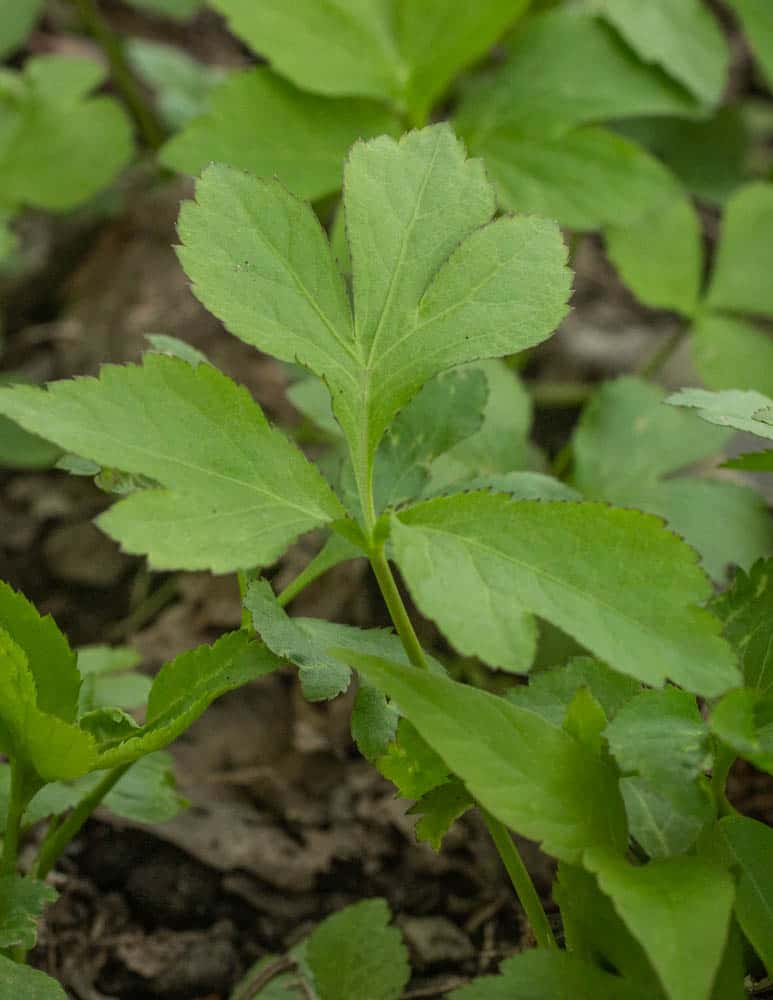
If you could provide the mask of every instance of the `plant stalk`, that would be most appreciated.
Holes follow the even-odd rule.
[[[503,824],[480,805],[479,809],[489,832],[507,871],[518,899],[526,915],[538,946],[548,949],[557,949],[557,944],[541,902],[519,852],[509,832]]]
[[[59,825],[50,829],[40,847],[33,871],[34,876],[39,879],[44,879],[72,840],[108,793],[125,774],[133,762],[119,766],[107,772],[105,776],[77,805]]]
[[[411,663],[422,669],[428,669],[427,661],[397,587],[395,579],[386,557],[384,543],[373,545],[369,553],[369,559],[392,620]]]
[[[644,378],[653,378],[658,375],[666,363],[676,351],[690,332],[691,325],[684,323],[669,336],[658,347],[651,356],[638,366],[636,373]]]
[[[84,27],[102,49],[108,61],[112,80],[131,114],[146,145],[154,150],[159,149],[166,137],[166,131],[152,107],[147,103],[129,65],[120,40],[101,15],[96,0],[71,0],[78,13]]]
[[[13,759],[10,764],[11,772],[11,782],[6,825],[4,834],[2,859],[0,859],[0,874],[9,875],[15,872],[18,858],[23,814],[27,803],[24,792],[24,779],[23,770]]]

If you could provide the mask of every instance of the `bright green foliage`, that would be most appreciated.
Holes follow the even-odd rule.
[[[140,655],[129,647],[113,647],[96,645],[79,649],[77,664],[83,679],[79,695],[79,715],[99,707],[115,706],[126,709],[137,709],[146,703],[151,686],[150,678],[133,670],[141,659]]]
[[[131,5],[141,10],[178,20],[186,20],[192,17],[201,7],[204,0],[127,0]]]
[[[356,694],[351,717],[351,733],[359,751],[368,760],[374,763],[387,752],[389,746],[395,739],[399,716],[397,710],[386,698],[383,692],[361,680]]]
[[[60,985],[54,980],[40,971],[6,958],[0,955],[0,981],[10,997],[16,1000],[67,1000],[67,995]]]
[[[601,889],[610,897],[621,918],[643,947],[661,981],[669,1000],[710,1000],[714,981],[725,947],[734,898],[733,877],[723,868],[697,857],[684,857],[655,861],[638,867],[606,851],[591,849],[585,852],[584,864],[596,873]]]
[[[516,707],[504,699],[416,669],[352,653],[349,661],[372,683],[380,687],[399,704],[401,712],[467,787],[472,797],[513,830],[540,842],[548,853],[570,861],[578,861],[583,849],[593,844],[621,850],[626,838],[624,813],[613,769],[563,730],[551,725],[532,712]]]
[[[207,568],[221,572],[273,561],[296,535],[340,516],[344,512],[318,472],[280,432],[271,428],[247,392],[210,365],[191,366],[179,359],[149,352],[141,366],[103,366],[100,379],[81,379],[51,384],[48,391],[23,386],[0,392],[0,409],[28,429],[38,431],[66,449],[96,462],[155,480],[165,489],[142,490],[125,498],[99,519],[100,525],[129,551],[146,553],[156,568]]]
[[[502,963],[498,976],[485,976],[450,994],[450,1000],[547,1000],[644,1000],[652,997],[637,984],[626,981],[591,964],[566,953],[533,950],[519,954]]]
[[[21,877],[15,874],[0,876],[0,949],[21,947],[26,950],[33,947],[37,938],[37,922],[46,904],[56,899],[57,893],[53,888],[42,882],[29,877]],[[4,981],[0,977],[0,984]]]
[[[28,60],[21,74],[5,70],[0,81],[0,101],[2,105],[2,126],[0,130],[0,185],[3,207],[17,208],[26,205],[57,211],[67,210],[88,199],[109,183],[131,155],[131,132],[128,118],[115,100],[104,97],[88,97],[89,92],[101,83],[104,72],[101,66],[92,60],[60,56],[43,56]]]
[[[455,821],[475,804],[462,782],[457,779],[452,779],[428,791],[409,811],[409,814],[421,816],[414,830],[418,841],[429,843],[435,851],[440,851],[443,838]]]
[[[759,769],[773,774],[773,693],[769,690],[764,694],[751,688],[742,688],[725,695],[713,709],[710,719],[710,725],[713,732],[738,755],[752,762]]]
[[[202,63],[192,58],[179,48],[141,38],[132,38],[127,41],[126,50],[127,57],[134,71],[155,93],[156,104],[166,124],[173,130],[177,130],[204,111],[205,106],[214,87],[223,80],[225,74],[223,70]]]
[[[773,185],[758,183],[746,186],[736,193],[727,206],[723,221],[722,231],[714,272],[708,293],[708,303],[712,308],[744,313],[773,315],[773,298],[768,263],[773,252]]]
[[[447,765],[406,717],[400,719],[395,738],[388,746],[384,755],[376,762],[379,771],[395,785],[402,798],[421,799],[433,790],[444,787],[449,776]]]
[[[201,301],[239,337],[285,360],[298,362],[327,380],[337,417],[350,443],[357,483],[367,490],[375,450],[392,418],[426,381],[441,371],[467,361],[521,350],[546,338],[564,314],[569,280],[561,238],[556,225],[532,218],[502,218],[486,226],[494,211],[494,199],[479,162],[465,159],[462,147],[446,125],[407,134],[399,144],[385,137],[354,146],[345,169],[345,207],[353,267],[354,318],[326,239],[313,213],[274,182],[259,181],[225,168],[209,168],[197,186],[197,202],[185,205],[180,217],[181,260]]]
[[[389,925],[391,917],[385,900],[373,899],[355,904],[323,921],[310,936],[306,949],[306,958],[314,977],[314,983],[320,1000],[362,1000],[366,996],[371,1000],[399,1000],[410,976],[406,950],[399,931]]]
[[[696,842],[699,836],[715,818],[715,807],[703,781],[698,781],[687,784],[661,784],[636,775],[620,778],[620,789],[625,805],[630,833],[651,859],[672,857],[687,852]]]
[[[316,200],[337,190],[341,185],[342,165],[346,151],[357,138],[397,132],[397,122],[386,109],[370,101],[359,99],[328,99],[304,93],[263,67],[229,75],[211,94],[208,111],[167,142],[160,154],[161,162],[170,168],[195,175],[214,160],[263,176],[278,176],[283,183],[301,198]]]
[[[760,330],[747,320],[707,311],[699,316],[692,330],[692,353],[696,366],[706,384],[715,389],[756,389],[769,395],[773,394],[773,338],[770,334]]]
[[[503,496],[475,493],[425,502],[393,518],[392,533],[395,557],[420,611],[434,619],[461,653],[477,655],[496,666],[525,672],[534,656],[535,628],[531,613],[553,622],[619,671],[658,686],[668,677],[699,694],[718,694],[737,683],[738,676],[729,648],[718,638],[716,621],[694,605],[709,598],[710,590],[689,549],[652,517],[593,504],[514,502]]]
[[[773,831],[770,827],[751,819],[740,816],[731,816],[722,820],[718,827],[719,835],[733,865],[737,867],[739,874],[735,907],[735,914],[743,931],[765,964],[768,974],[773,974],[773,872],[770,862],[773,845]]]
[[[637,681],[612,670],[604,664],[589,657],[575,657],[564,666],[532,674],[527,685],[519,685],[508,690],[507,697],[512,703],[536,713],[554,725],[559,726],[563,724],[570,703],[580,688],[587,688],[603,709],[607,719],[613,719],[621,708],[642,689]]]
[[[730,589],[714,598],[710,605],[712,613],[724,623],[724,634],[738,654],[739,663],[742,668],[745,686],[756,689],[765,695],[773,689],[773,560],[758,561],[746,575],[741,569],[737,572]]]
[[[607,21],[612,24],[645,62],[659,65],[704,104],[712,105],[718,102],[724,89],[729,65],[729,50],[722,30],[703,0],[650,0],[643,4],[636,0],[598,0],[597,6]]]
[[[0,0],[0,59],[4,59],[24,42],[34,26],[44,7],[45,0]]]
[[[248,0],[213,0],[213,6],[226,15],[230,28],[252,48],[267,59],[277,71],[303,89],[324,95],[368,97],[391,104],[419,124],[425,120],[431,107],[459,71],[486,53],[507,27],[527,8],[529,0],[481,0],[476,5],[448,5],[438,0],[334,0],[320,4],[314,0],[299,0],[290,6],[277,0],[264,0],[259,6]]]
[[[773,86],[773,10],[767,0],[728,0],[729,5],[737,12],[754,53],[769,83]]]
[[[673,310],[687,316],[693,316],[698,306],[703,266],[703,252],[701,227],[697,212],[688,198],[678,198],[647,213],[630,225],[610,227],[604,232],[608,255],[623,280],[641,302],[652,308]]]
[[[766,505],[756,491],[728,481],[673,476],[675,472],[720,450],[732,435],[701,423],[692,416],[662,405],[663,392],[644,380],[627,377],[602,385],[585,409],[572,439],[574,459],[573,483],[588,499],[605,499],[619,505],[634,507],[665,517],[670,527],[700,552],[706,568],[715,579],[724,580],[728,564],[737,563],[746,566],[773,549],[773,528]],[[723,524],[723,531],[717,532],[717,523]]]
[[[751,390],[727,390],[720,392],[714,392],[698,389],[684,389],[667,397],[666,402],[671,404],[695,408],[703,419],[711,423],[756,435],[773,440],[773,421],[769,416],[773,403],[771,399],[761,393]]]

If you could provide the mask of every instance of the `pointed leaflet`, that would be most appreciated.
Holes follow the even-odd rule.
[[[541,1000],[630,1000],[652,1000],[652,996],[639,984],[603,970],[568,953],[534,949],[515,956],[502,963],[498,976],[484,976],[451,993],[449,1000]]]
[[[392,518],[392,538],[396,561],[420,610],[436,621],[450,641],[464,654],[477,655],[496,666],[523,671],[530,665],[535,645],[531,612],[560,627],[617,670],[658,687],[668,677],[692,691],[706,695],[721,693],[739,681],[730,647],[718,637],[719,623],[696,605],[710,597],[710,584],[696,564],[694,552],[652,516],[590,503],[514,501],[500,495],[474,493],[424,502]]]
[[[747,574],[739,569],[732,585],[726,592],[714,598],[710,606],[711,612],[724,623],[724,635],[737,652],[743,673],[745,685],[766,694],[773,689],[773,559],[757,562]]]
[[[729,64],[729,51],[722,29],[702,0],[650,0],[643,4],[638,0],[599,0],[597,7],[608,22],[612,24],[645,63],[653,63],[661,67],[703,103],[709,105],[718,103],[724,90]]]
[[[540,842],[546,852],[565,860],[578,861],[585,846],[596,844],[622,851],[626,842],[625,818],[613,768],[564,731],[529,711],[516,707],[504,699],[423,671],[358,654],[348,654],[347,659],[373,684],[381,688],[398,704],[401,714],[408,719],[453,772],[465,783],[471,795],[496,817],[518,833]]]
[[[14,948],[19,947],[26,951],[34,947],[37,936],[37,922],[41,915],[46,904],[55,900],[58,894],[52,887],[30,877],[21,877],[15,874],[0,875],[0,949]],[[4,981],[0,978],[0,985]]]
[[[326,379],[337,417],[348,438],[359,483],[364,488],[377,445],[393,416],[428,379],[445,369],[474,359],[516,352],[544,340],[564,315],[569,282],[563,245],[556,225],[532,218],[502,218],[486,226],[494,213],[494,198],[479,161],[465,160],[463,149],[447,125],[439,125],[405,135],[398,144],[386,137],[354,145],[345,170],[346,221],[353,262],[354,320],[328,244],[314,214],[273,181],[259,181],[223,167],[209,168],[197,186],[197,202],[184,205],[180,219],[180,258],[199,298],[239,337],[284,360],[298,362]]]
[[[734,896],[733,878],[726,869],[697,857],[684,857],[650,862],[643,866],[633,866],[629,862],[606,851],[592,848],[585,852],[584,865],[596,874],[600,887],[611,899],[622,920],[641,944],[658,974],[670,1000],[711,1000],[713,982],[723,954],[728,934]]]
[[[706,426],[692,416],[662,405],[663,392],[641,379],[626,377],[603,385],[585,408],[573,437],[574,469],[573,484],[589,499],[605,499],[619,505],[638,508],[664,517],[672,528],[701,553],[705,567],[715,579],[724,580],[728,564],[750,565],[756,558],[773,550],[773,527],[764,501],[754,490],[733,482],[672,476],[681,468],[720,450],[731,437],[729,432]],[[715,528],[718,522],[726,527],[720,534]]]
[[[726,389],[755,390],[773,396],[773,336],[749,320],[705,310],[698,317],[691,332],[691,348],[693,360],[701,378],[708,388],[718,390]]]
[[[179,359],[149,352],[141,366],[104,366],[99,379],[83,378],[50,384],[48,391],[26,387],[0,391],[0,409],[27,428],[33,429],[69,450],[101,464],[155,479],[164,489],[145,490],[128,496],[99,518],[100,525],[130,552],[147,553],[155,568],[210,569],[223,572],[273,561],[298,534],[342,515],[342,508],[318,472],[280,432],[271,428],[249,394],[209,364],[195,368]]]
[[[340,189],[343,159],[351,144],[358,139],[398,131],[396,119],[384,108],[368,100],[352,99],[326,99],[302,92],[264,67],[229,74],[211,94],[208,112],[196,118],[166,143],[160,152],[160,161],[174,170],[196,175],[215,160],[260,176],[275,177],[301,198],[315,201]]]
[[[730,862],[738,868],[740,873],[735,906],[736,917],[745,934],[765,964],[768,974],[773,975],[773,870],[770,863],[773,850],[773,830],[768,826],[754,820],[737,815],[723,819],[718,826],[718,834],[727,851]]]
[[[771,284],[769,264],[773,250],[773,184],[759,182],[748,185],[735,193],[726,206],[716,260],[706,302],[713,308],[743,313],[773,315],[773,288]]]

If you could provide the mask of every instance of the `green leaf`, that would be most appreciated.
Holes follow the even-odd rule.
[[[773,12],[767,0],[728,0],[729,5],[734,8],[739,17],[753,52],[770,85],[773,86]]]
[[[682,784],[703,772],[709,762],[708,730],[693,696],[676,688],[668,687],[662,690],[641,692],[623,705],[605,732],[612,753],[622,771],[628,773],[637,773],[660,785],[668,783]]]
[[[487,226],[494,210],[493,194],[478,161],[466,161],[461,145],[446,124],[406,134],[398,144],[386,137],[354,145],[345,169],[346,220],[353,264],[354,320],[327,241],[314,214],[273,181],[259,181],[220,166],[208,169],[197,187],[197,202],[184,205],[180,218],[181,260],[200,300],[238,336],[283,360],[297,362],[325,378],[333,398],[335,413],[349,441],[358,482],[365,493],[375,450],[396,412],[435,374],[464,362],[519,351],[546,338],[564,314],[569,281],[561,235],[554,224],[530,218],[501,218]]]
[[[715,811],[711,795],[700,781],[683,784],[660,784],[635,775],[621,778],[620,788],[625,804],[630,833],[652,859],[671,857],[686,853],[695,843],[699,835],[715,817]]]
[[[4,59],[22,45],[32,30],[44,7],[45,0],[0,0],[0,59]]]
[[[29,434],[12,421],[0,416],[0,467],[18,469],[47,469],[54,465],[61,454],[61,450],[35,435]],[[0,247],[0,260],[2,260],[2,247]]]
[[[56,211],[68,210],[92,197],[108,184],[129,159],[132,151],[131,128],[128,118],[117,101],[106,97],[86,97],[86,92],[100,82],[105,71],[94,61],[61,56],[43,56],[27,61],[23,75],[19,75],[15,96],[5,102],[3,127],[0,131],[0,184],[4,205],[17,206],[25,205]]]
[[[697,102],[663,74],[643,65],[631,50],[609,26],[579,7],[562,7],[533,17],[511,43],[508,61],[486,80],[474,83],[462,104],[456,121],[474,150],[487,132],[512,128],[527,129],[536,136],[554,135],[574,125],[642,115],[680,115],[687,118],[699,111]]]
[[[37,937],[37,924],[47,903],[55,901],[58,894],[52,887],[30,877],[22,877],[15,874],[0,875],[0,948],[21,948],[26,951],[34,947]]]
[[[709,719],[711,730],[740,756],[750,761],[760,770],[773,774],[773,693],[770,689],[764,694],[750,688],[743,688],[731,692],[724,696],[714,708]]]
[[[150,489],[131,494],[99,518],[98,524],[131,553],[147,553],[155,568],[202,569],[224,572],[274,561],[298,534],[343,515],[342,508],[318,472],[283,434],[272,428],[247,392],[210,365],[194,367],[179,359],[148,352],[141,366],[103,366],[99,380],[83,378],[50,384],[48,391],[24,387],[0,391],[0,408],[30,430],[35,430],[69,450],[99,463],[156,480],[164,489]]]
[[[712,1000],[747,1000],[748,995],[745,988],[746,963],[745,942],[735,919],[731,925],[727,943],[720,967],[715,978]]]
[[[448,767],[407,718],[400,718],[395,739],[389,744],[384,755],[376,761],[376,765],[381,774],[395,785],[401,797],[418,800],[433,790],[446,784],[448,777]]]
[[[145,84],[153,90],[158,109],[165,122],[172,131],[177,131],[204,112],[213,89],[224,79],[225,72],[222,68],[210,66],[192,58],[179,48],[141,38],[129,38],[126,43],[126,54],[132,68]]]
[[[387,432],[377,453],[374,468],[374,490],[377,513],[389,506],[394,507],[421,494],[428,481],[434,461],[480,430],[488,394],[487,377],[480,368],[467,367],[445,373],[428,382],[397,417]]]
[[[528,684],[509,688],[506,698],[514,704],[534,712],[556,726],[562,725],[571,702],[579,688],[586,687],[602,707],[607,719],[613,719],[623,706],[642,689],[640,684],[633,679],[615,672],[604,664],[589,657],[574,657],[564,666],[531,674]]]
[[[195,175],[214,160],[266,177],[274,176],[302,199],[317,200],[340,189],[343,161],[347,150],[357,139],[397,131],[397,122],[386,109],[370,101],[357,99],[326,99],[302,92],[263,67],[230,74],[210,94],[208,111],[194,120],[165,144],[160,153],[160,162],[174,170]]]
[[[131,669],[141,661],[139,653],[129,647],[94,646],[82,647],[78,650],[78,668],[83,678],[79,698],[79,716],[96,708],[113,706],[128,709],[139,708],[146,703],[151,685],[150,678]]]
[[[724,463],[724,467],[738,469],[748,471],[769,472],[773,472],[773,451],[768,450],[744,454],[737,457]]]
[[[691,344],[693,360],[702,379],[710,389],[720,390],[725,389],[755,390],[773,396],[773,337],[746,320],[711,312],[703,312],[692,329]]]
[[[141,10],[177,20],[185,21],[194,16],[203,5],[203,0],[127,0],[131,5]]]
[[[597,126],[579,127],[558,135],[537,135],[529,128],[503,126],[480,137],[470,134],[469,141],[471,152],[484,158],[500,203],[507,210],[548,216],[575,230],[592,230],[608,225],[623,226],[636,222],[644,212],[658,211],[679,193],[675,180],[660,162],[631,141]]]
[[[98,767],[106,769],[134,761],[145,755],[164,748],[189,727],[217,697],[274,671],[280,663],[263,645],[250,640],[244,632],[238,631],[224,635],[212,646],[200,646],[165,664],[156,676],[148,700],[147,721],[144,726],[132,728],[130,717],[124,715],[122,724],[118,710],[112,711],[112,723],[108,710],[100,710],[101,718],[83,718],[82,724],[112,725],[112,737],[100,741]]]
[[[597,0],[596,6],[608,22],[615,27],[644,62],[660,66],[704,104],[713,105],[718,103],[725,88],[730,56],[723,32],[713,15],[701,0],[679,0],[678,4],[669,0],[650,0],[645,5],[633,0]]]
[[[587,845],[596,844],[622,850],[626,840],[624,813],[613,769],[565,731],[499,697],[423,671],[352,653],[349,661],[372,683],[385,691],[453,773],[464,782],[473,798],[514,831],[541,843],[546,853],[575,862]]]
[[[724,580],[728,564],[739,563],[745,567],[773,549],[773,527],[764,501],[754,490],[733,482],[672,476],[680,469],[722,449],[731,435],[696,421],[692,415],[663,406],[663,391],[643,380],[627,377],[603,385],[587,405],[573,436],[574,484],[588,499],[605,499],[622,506],[634,507],[665,517],[670,527],[700,552],[705,567],[715,579]],[[725,526],[721,533],[715,529],[719,521]]]
[[[0,955],[0,980],[10,996],[17,1000],[67,1000],[67,995],[61,986],[53,979],[44,973]]]
[[[641,302],[651,308],[672,310],[691,317],[697,309],[703,270],[703,252],[701,224],[690,198],[680,198],[647,213],[627,225],[610,227],[604,233],[608,255],[624,282]]]
[[[425,793],[408,812],[411,815],[421,815],[415,829],[418,842],[428,842],[436,852],[440,851],[443,838],[456,820],[475,804],[463,783],[457,779],[453,779]]]
[[[367,760],[374,763],[387,752],[389,746],[395,739],[399,716],[396,709],[388,701],[382,692],[361,680],[356,694],[351,717],[351,733],[359,751]]]
[[[773,828],[743,816],[737,815],[724,818],[718,826],[719,835],[730,854],[731,861],[740,871],[735,907],[736,916],[743,931],[764,963],[769,976],[773,973],[773,871],[770,864],[771,853],[773,849]]]
[[[90,770],[95,760],[95,745],[90,735],[59,716],[40,710],[37,699],[36,680],[22,648],[13,641],[4,629],[0,627],[0,750],[26,769],[30,769],[42,782],[75,777]]]
[[[684,389],[666,398],[665,402],[672,405],[696,408],[700,417],[711,423],[758,435],[764,438],[773,439],[773,423],[764,418],[766,410],[773,406],[773,400],[756,391],[726,390],[719,392],[711,392],[700,389]]]
[[[392,537],[396,561],[420,610],[437,622],[450,641],[465,655],[476,655],[501,668],[527,671],[534,655],[535,629],[531,612],[555,624],[617,670],[658,687],[668,677],[692,691],[706,695],[721,693],[738,682],[738,673],[730,649],[718,636],[719,623],[696,605],[710,597],[710,588],[690,549],[650,516],[588,503],[513,501],[500,495],[476,493],[428,501],[399,514],[392,519]]]
[[[450,994],[450,1000],[555,1000],[645,1000],[649,995],[639,985],[602,970],[570,954],[540,950],[531,950],[509,958],[501,964],[498,976],[484,976]]]
[[[41,711],[57,716],[67,722],[73,722],[76,717],[81,679],[76,664],[76,658],[66,638],[50,615],[41,616],[31,602],[4,582],[0,580],[0,626],[6,630],[23,651],[36,689],[36,702]]]
[[[141,758],[135,762],[105,797],[102,804],[115,815],[143,823],[159,824],[172,819],[188,806],[188,802],[177,792],[173,768],[174,762],[172,755],[164,751],[157,751]],[[102,776],[98,774],[93,777],[100,781]]]
[[[773,184],[756,182],[741,189],[728,201],[722,223],[722,230],[712,277],[707,296],[707,302],[712,308],[745,313],[773,315],[773,296],[767,264],[773,252]]]
[[[310,936],[306,951],[306,957],[313,974],[319,1000],[362,1000],[366,996],[371,1000],[399,1000],[410,976],[407,952],[398,929],[389,925],[391,916],[386,902],[382,899],[370,899],[350,906],[323,921]]]
[[[641,945],[625,926],[608,896],[601,892],[596,879],[587,872],[562,862],[558,867],[558,876],[553,888],[553,897],[560,908],[568,951],[577,957],[607,969],[614,969],[627,981],[639,984],[653,1000],[661,1000],[663,993],[655,973]]]
[[[425,0],[421,4],[399,0],[338,0],[321,4],[311,0],[301,0],[289,6],[276,0],[264,0],[259,6],[248,0],[214,0],[213,5],[225,15],[231,30],[270,62],[279,73],[302,89],[325,95],[366,97],[393,103],[397,108],[410,110],[413,120],[424,121],[432,105],[460,70],[487,52],[508,25],[517,19],[528,6],[528,0],[480,0],[479,4],[450,7],[441,0]]]
[[[745,686],[756,689],[765,694],[773,690],[773,560],[758,561],[747,574],[738,570],[731,586],[726,592],[714,598],[710,605],[711,612],[724,623],[724,634],[737,653],[743,673]]]
[[[658,974],[670,1000],[710,1000],[713,982],[725,949],[734,897],[734,881],[725,869],[697,857],[683,857],[653,861],[643,866],[636,866],[603,850],[592,848],[585,852],[584,864],[597,875],[600,887],[612,900],[615,908],[628,928],[641,944]]]

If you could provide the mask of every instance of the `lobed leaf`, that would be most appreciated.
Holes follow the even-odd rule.
[[[409,811],[409,815],[417,815],[421,817],[414,828],[418,842],[427,842],[436,852],[440,851],[443,838],[456,820],[475,804],[462,782],[457,779],[453,779],[430,790],[419,799]]]
[[[427,501],[392,518],[394,555],[419,610],[436,621],[450,641],[465,655],[477,655],[495,666],[518,671],[529,670],[536,642],[532,613],[551,621],[616,669],[649,684],[661,686],[666,676],[695,693],[718,694],[739,682],[731,650],[718,635],[719,623],[696,605],[710,597],[710,588],[690,549],[650,516],[588,503],[513,501],[500,495],[474,493]]]

